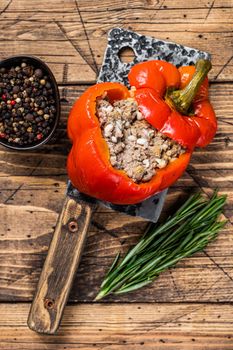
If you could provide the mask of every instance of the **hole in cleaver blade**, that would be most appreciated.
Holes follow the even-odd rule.
[[[120,82],[129,87],[127,75],[130,69],[133,65],[140,62],[154,59],[163,60],[170,62],[178,67],[184,65],[193,65],[199,58],[209,59],[211,58],[209,53],[205,52],[178,44],[157,39],[119,28],[113,28],[108,35],[108,42],[104,57],[103,63],[98,77],[97,82],[114,81]],[[167,189],[153,196],[142,202],[135,205],[115,205],[108,202],[101,201],[85,195],[76,190],[69,181],[68,184],[67,194],[72,197],[94,203],[102,204],[103,205],[114,210],[119,211],[132,216],[138,216],[156,223],[162,210],[165,199],[167,193]],[[135,55],[132,62],[125,62],[121,61],[119,52],[126,47],[132,49]]]

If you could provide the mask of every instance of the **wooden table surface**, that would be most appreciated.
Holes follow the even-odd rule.
[[[233,349],[233,234],[232,230],[233,176],[233,98],[233,75],[232,44],[233,16],[231,0],[148,0],[122,1],[105,0],[93,2],[89,0],[0,0],[0,58],[18,54],[33,54],[44,60],[51,68],[59,82],[62,105],[62,118],[56,134],[51,143],[36,151],[29,153],[19,153],[0,148],[0,302],[0,349],[36,350],[41,349],[96,349],[119,350],[125,348],[131,350],[182,349]],[[163,215],[173,210],[191,192],[200,190],[209,195],[213,188],[218,187],[221,193],[228,193],[228,199],[225,214],[229,222],[216,241],[209,245],[205,251],[182,261],[173,269],[162,274],[154,284],[137,292],[119,297],[110,297],[101,303],[92,303],[104,274],[119,250],[124,251],[139,238],[146,225],[141,219],[131,218],[100,207],[94,215],[87,244],[61,327],[57,336],[46,336],[38,335],[28,329],[26,323],[29,307],[63,201],[67,178],[65,164],[70,145],[66,135],[66,123],[69,110],[73,102],[95,79],[103,58],[108,30],[116,26],[131,29],[140,33],[198,48],[212,53],[213,68],[210,74],[211,84],[210,89],[212,101],[218,117],[219,127],[214,141],[204,150],[197,150],[194,154],[191,163],[183,177],[169,190]]]

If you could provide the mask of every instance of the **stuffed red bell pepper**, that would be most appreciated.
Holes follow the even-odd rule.
[[[195,146],[204,147],[211,141],[215,134],[217,126],[215,114],[208,98],[208,81],[207,74],[211,67],[211,62],[204,60],[198,60],[196,67],[192,66],[178,68],[167,62],[154,60],[137,64],[130,71],[128,77],[131,86],[130,90],[120,83],[100,83],[89,88],[75,103],[70,113],[68,123],[68,134],[73,143],[68,159],[68,174],[73,184],[79,191],[94,197],[117,204],[132,204],[137,203],[170,186],[182,175],[188,164],[193,150]]]

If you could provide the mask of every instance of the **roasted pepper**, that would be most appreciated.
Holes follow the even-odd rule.
[[[117,204],[135,204],[168,187],[180,177],[188,165],[194,146],[204,146],[210,142],[216,132],[216,120],[214,112],[208,100],[208,81],[206,76],[210,68],[210,62],[202,60],[194,67],[181,67],[179,70],[171,64],[163,61],[151,61],[137,64],[131,70],[128,77],[131,85],[135,87],[134,96],[145,119],[157,129],[186,148],[186,152],[162,169],[158,169],[150,181],[138,184],[134,182],[121,170],[115,169],[110,163],[108,146],[102,135],[98,119],[96,115],[96,99],[106,94],[111,103],[116,100],[126,99],[132,95],[132,91],[128,90],[125,86],[119,83],[101,83],[88,88],[84,93],[75,103],[70,113],[68,123],[68,134],[73,143],[68,159],[67,167],[69,176],[74,186],[80,191],[94,197]]]

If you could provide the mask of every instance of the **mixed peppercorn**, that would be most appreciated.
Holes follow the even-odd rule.
[[[3,139],[15,146],[29,146],[42,141],[50,132],[54,124],[56,115],[56,102],[54,98],[54,93],[50,79],[40,68],[36,68],[29,64],[22,62],[20,65],[9,68],[1,67],[0,70],[0,139]]]

